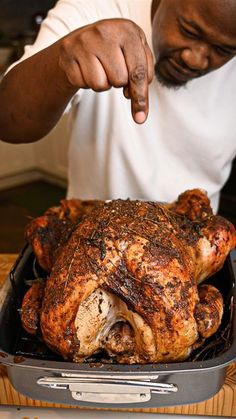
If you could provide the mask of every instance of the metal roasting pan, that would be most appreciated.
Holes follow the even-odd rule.
[[[9,378],[15,389],[21,393],[33,399],[63,404],[78,405],[82,407],[118,408],[151,408],[200,402],[211,397],[220,390],[224,382],[227,366],[236,360],[236,250],[231,251],[222,269],[207,282],[215,285],[222,293],[224,300],[224,315],[221,328],[213,338],[205,343],[205,348],[201,348],[200,352],[185,362],[164,364],[128,365],[123,365],[104,363],[102,359],[88,363],[78,364],[66,361],[49,351],[44,344],[36,337],[32,337],[22,330],[20,321],[19,310],[23,296],[27,289],[26,281],[36,277],[35,258],[28,244],[22,251],[10,272],[1,292],[0,303],[0,362],[6,366]]]

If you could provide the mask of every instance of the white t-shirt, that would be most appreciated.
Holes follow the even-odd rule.
[[[236,115],[235,108],[236,86],[236,59],[232,59],[228,64],[208,75],[190,82],[187,86],[176,91],[167,89],[154,80],[150,86],[150,110],[147,122],[139,126],[133,121],[130,110],[130,101],[124,98],[122,89],[113,89],[102,93],[96,93],[91,90],[80,90],[71,101],[71,139],[69,151],[69,176],[68,197],[77,197],[85,199],[98,199],[132,198],[165,201],[172,201],[184,190],[197,187],[205,189],[208,193],[215,211],[217,210],[220,190],[229,176],[232,160],[236,153]],[[60,0],[44,21],[34,46],[27,46],[22,60],[46,47],[74,29],[105,18],[121,17],[134,20],[144,31],[151,47],[151,25],[150,16],[151,0]]]

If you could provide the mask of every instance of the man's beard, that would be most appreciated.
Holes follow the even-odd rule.
[[[160,84],[170,89],[177,90],[182,87],[187,86],[185,85],[189,82],[187,81],[183,82],[176,80],[168,78],[162,74],[161,69],[162,63],[163,63],[165,59],[163,58],[161,59],[159,59],[154,68],[156,77]]]

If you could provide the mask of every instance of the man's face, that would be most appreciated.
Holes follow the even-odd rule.
[[[190,80],[201,76],[222,66],[236,55],[236,0],[153,0],[152,16],[153,36],[153,45],[156,61],[155,69],[157,78],[166,86],[176,88],[184,85]]]

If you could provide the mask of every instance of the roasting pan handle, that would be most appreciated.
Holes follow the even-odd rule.
[[[125,380],[119,379],[113,380],[105,379],[79,378],[51,377],[44,377],[37,380],[37,384],[52,389],[63,390],[68,389],[75,400],[96,403],[113,403],[117,404],[134,403],[143,403],[148,401],[152,398],[152,393],[164,395],[172,394],[178,391],[178,387],[174,384],[136,380]]]

